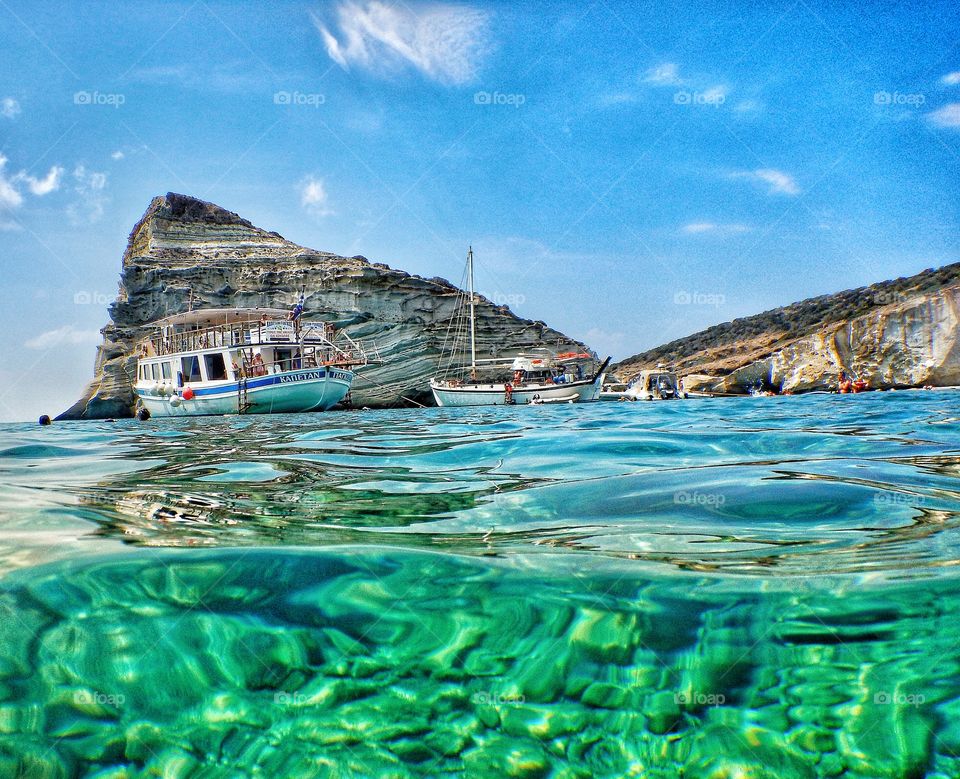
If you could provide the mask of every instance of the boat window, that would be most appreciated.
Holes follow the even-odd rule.
[[[159,367],[156,363],[152,363],[150,367],[151,371],[151,376],[152,380],[157,381],[159,378]]]
[[[222,380],[227,378],[225,363],[223,355],[219,354],[208,354],[204,356],[207,378],[207,380]]]
[[[187,382],[197,382],[202,380],[200,370],[200,363],[198,355],[194,355],[181,358],[183,378]]]
[[[145,366],[141,364],[139,367],[139,376],[140,380],[144,380],[145,378]]]
[[[162,377],[165,381],[171,380],[172,376],[172,371],[170,362],[166,362],[161,363]]]

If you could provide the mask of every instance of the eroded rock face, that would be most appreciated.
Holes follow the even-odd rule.
[[[109,310],[111,320],[102,330],[104,340],[97,353],[95,375],[82,398],[60,416],[60,420],[131,416],[135,402],[132,383],[136,370],[135,345],[154,320],[195,307],[290,307],[304,287],[307,317],[334,322],[352,337],[377,346],[382,363],[362,369],[351,392],[354,406],[396,406],[406,398],[431,403],[428,382],[437,369],[441,346],[456,308],[458,289],[442,278],[424,279],[360,257],[348,258],[299,246],[218,206],[172,192],[154,199],[131,233],[123,258],[119,294]],[[526,321],[478,296],[477,317],[478,356],[489,356],[538,347],[581,350],[586,347],[540,322]]]
[[[701,381],[701,388],[732,392],[743,391],[759,382],[778,391],[798,392],[825,389],[836,389],[840,371],[846,371],[868,382],[871,388],[960,385],[960,284],[876,309],[863,316],[827,326],[821,331],[798,339],[762,359],[750,361],[723,377],[716,378],[711,385]]]

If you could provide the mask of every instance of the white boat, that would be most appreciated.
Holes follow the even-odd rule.
[[[553,353],[543,348],[519,354],[512,359],[478,359],[476,355],[475,298],[472,247],[467,258],[468,293],[462,297],[457,310],[456,329],[445,364],[441,354],[441,375],[433,378],[430,385],[437,406],[464,406],[511,405],[594,401],[598,398],[609,358],[595,371],[591,370],[597,361],[593,355],[581,352]],[[469,362],[459,360],[461,339],[456,337],[468,328],[463,316],[465,309],[469,311]]]
[[[612,401],[631,400],[632,398],[625,397],[628,386],[626,383],[614,382],[605,384],[602,387],[598,399],[602,401]]]
[[[631,400],[665,400],[687,398],[687,393],[683,391],[676,373],[661,364],[654,370],[644,370],[637,374],[629,383],[623,397]]]
[[[343,400],[350,390],[354,377],[353,368],[369,362],[362,346],[328,323],[293,320],[284,309],[196,309],[154,322],[150,335],[141,342],[134,390],[137,396],[138,416],[178,417],[182,416],[325,411]]]

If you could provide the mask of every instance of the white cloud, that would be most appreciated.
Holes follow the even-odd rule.
[[[17,229],[19,225],[6,214],[21,207],[24,201],[23,185],[25,185],[30,193],[36,196],[43,196],[58,189],[63,169],[58,166],[53,166],[44,178],[38,179],[22,171],[11,176],[6,173],[7,158],[0,152],[0,230],[4,231]]]
[[[673,63],[664,63],[647,71],[643,79],[643,82],[661,86],[679,86],[685,82],[679,77],[679,69],[677,64]]]
[[[98,330],[84,330],[78,329],[73,325],[66,325],[59,328],[44,332],[25,342],[25,347],[29,349],[43,350],[65,345],[80,345],[95,344],[100,341],[100,334]]]
[[[947,74],[942,77],[942,83],[949,85],[956,85],[960,84],[960,71],[956,71]]]
[[[10,119],[16,118],[21,112],[21,108],[19,102],[13,98],[9,97],[5,97],[0,102],[0,116]]]
[[[15,175],[12,179],[7,177],[4,170],[9,159],[0,154],[0,209],[10,210],[18,207],[23,203],[23,198],[16,185],[18,180]]]
[[[329,207],[328,196],[322,179],[309,176],[300,183],[299,188],[301,204],[307,211],[316,216],[327,216],[333,214],[333,210]]]
[[[686,224],[681,228],[681,232],[692,235],[701,234],[732,235],[745,233],[751,230],[749,226],[737,223],[727,224],[722,224],[710,222],[695,222]]]
[[[765,184],[768,188],[768,194],[775,195],[787,195],[794,196],[800,194],[800,189],[791,175],[776,169],[765,168],[751,171],[739,171],[731,174],[733,178],[743,178],[751,180],[759,184]]]
[[[934,124],[940,127],[951,128],[960,128],[960,103],[952,103],[944,106],[936,111],[927,114],[927,118]]]
[[[88,171],[84,164],[78,164],[72,174],[74,191],[78,197],[67,207],[67,216],[71,223],[78,226],[98,222],[104,213],[107,201],[105,191],[107,183],[107,174],[102,172]]]
[[[26,182],[32,194],[39,196],[43,196],[59,189],[61,179],[64,169],[58,166],[53,166],[43,179],[37,179],[31,176],[24,174],[20,177]]]
[[[112,160],[118,161],[124,159],[125,155],[122,150],[117,150],[110,155]]]
[[[473,80],[480,65],[489,50],[489,13],[480,9],[437,3],[413,7],[406,4],[388,4],[374,0],[364,3],[349,1],[340,3],[336,13],[339,30],[337,35],[318,17],[313,18],[329,57],[345,70],[355,65],[374,72],[391,73],[412,66],[426,76],[441,83],[462,84]]]

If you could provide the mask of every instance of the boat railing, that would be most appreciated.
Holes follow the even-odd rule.
[[[164,333],[159,332],[144,340],[141,351],[143,356],[151,357],[172,355],[213,348],[242,348],[252,346],[268,346],[282,344],[296,344],[300,345],[327,344],[336,349],[340,348],[330,339],[345,338],[350,348],[341,351],[364,351],[342,331],[336,334],[332,326],[326,323],[309,323],[298,326],[294,323],[286,320],[269,320],[258,323],[243,323],[235,325],[220,325],[184,331]]]
[[[308,351],[298,356],[275,360],[264,361],[241,351],[241,358],[239,362],[234,361],[232,368],[236,378],[253,378],[263,376],[274,375],[299,370],[332,367],[338,367],[349,368],[356,361],[345,357],[335,351],[330,349]]]

